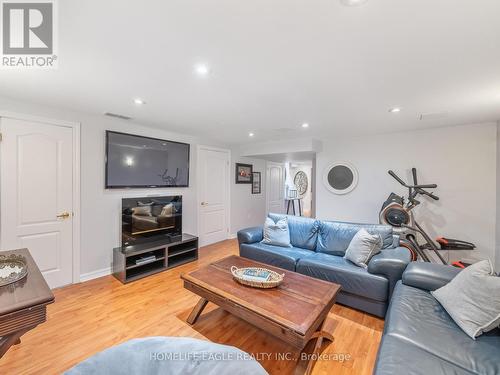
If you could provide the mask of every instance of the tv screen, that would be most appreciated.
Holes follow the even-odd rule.
[[[155,240],[166,234],[175,235],[182,235],[182,196],[159,196],[157,197],[127,198],[122,199],[122,246],[127,246],[136,243]]]
[[[109,131],[106,131],[106,188],[185,187],[189,187],[189,160],[190,148],[189,144]]]

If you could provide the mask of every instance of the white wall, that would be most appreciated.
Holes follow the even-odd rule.
[[[266,214],[265,183],[266,179],[266,161],[259,159],[254,159],[240,156],[237,148],[232,150],[231,171],[231,234],[234,236],[241,229],[248,227],[262,225],[264,221]],[[261,172],[261,194],[251,194],[251,184],[235,184],[235,163],[253,164],[253,172]]]
[[[108,267],[111,262],[111,248],[119,246],[121,233],[119,213],[123,197],[145,196],[153,194],[172,195],[183,195],[183,232],[198,235],[197,218],[196,163],[196,149],[197,139],[119,121],[98,121],[101,119],[93,119],[89,122],[84,119],[82,123],[82,133],[81,144],[82,150],[81,189],[82,214],[81,251],[81,274],[83,274]],[[104,157],[105,143],[104,130],[112,130],[190,143],[190,188],[108,190],[104,189]]]
[[[487,124],[461,126],[363,137],[359,138],[324,140],[323,151],[317,155],[317,196],[317,218],[372,223],[378,222],[378,214],[382,204],[390,192],[406,193],[404,189],[386,173],[390,168],[405,179],[409,180],[411,167],[417,167],[419,174],[419,183],[438,183],[436,192],[442,200],[435,202],[422,198],[422,205],[416,209],[416,217],[431,236],[435,237],[439,234],[476,243],[478,250],[467,255],[463,252],[450,255],[452,259],[456,257],[495,257],[496,202],[497,126],[493,123]],[[334,195],[325,188],[322,180],[324,169],[333,161],[348,161],[355,165],[359,173],[359,183],[354,191],[346,195]]]
[[[183,231],[197,235],[196,156],[196,144],[201,143],[207,145],[224,146],[212,141],[202,140],[197,138],[139,125],[132,122],[110,119],[103,116],[96,116],[23,103],[5,98],[0,98],[0,111],[7,111],[81,123],[81,274],[84,275],[106,269],[110,267],[112,256],[112,249],[120,245],[120,214],[121,198],[154,194],[183,195]],[[106,190],[104,186],[105,130],[112,130],[190,143],[191,147],[190,164],[190,188],[157,189]]]
[[[500,220],[498,220],[500,213],[500,120],[497,124],[497,148],[496,152],[497,160],[496,158],[497,164],[496,175],[497,191],[496,210],[497,214],[496,229],[496,245],[495,270],[500,274]]]
[[[317,195],[316,191],[317,187],[317,165],[316,156],[315,154],[312,164],[311,186],[312,192],[312,201],[311,214],[312,218],[317,216],[316,212],[317,200]]]
[[[261,142],[254,142],[240,145],[238,148],[240,155],[250,157],[259,157],[262,155],[266,157],[276,154],[300,154],[302,153],[311,154],[322,151],[322,143],[316,139],[310,138],[302,137],[300,138],[283,140],[279,141]]]

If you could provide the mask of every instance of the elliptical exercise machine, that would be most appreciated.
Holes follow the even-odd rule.
[[[425,251],[430,251],[436,255],[440,262],[447,265],[447,262],[440,253],[439,250],[474,250],[475,245],[469,242],[441,237],[436,240],[440,247],[439,249],[435,243],[418,223],[413,214],[413,209],[421,203],[416,197],[420,195],[426,196],[436,201],[440,198],[433,193],[426,190],[437,188],[437,184],[418,184],[416,168],[412,168],[413,185],[408,185],[391,170],[387,172],[398,182],[409,190],[407,201],[405,204],[405,198],[392,192],[383,204],[379,214],[379,223],[393,226],[396,233],[400,235],[400,245],[407,248],[411,252],[412,260],[417,260],[419,256],[424,262],[430,262],[434,259],[430,257]],[[421,235],[426,242],[420,245],[417,240],[417,233]],[[456,266],[463,267],[458,261]]]

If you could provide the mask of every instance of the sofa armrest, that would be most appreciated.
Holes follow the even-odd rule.
[[[401,278],[403,273],[407,266],[411,261],[411,255],[408,249],[401,247],[396,247],[383,250],[369,261],[368,268],[368,272],[374,274],[378,274],[386,277],[389,281],[389,299],[396,284]]]
[[[433,291],[445,285],[453,279],[460,271],[460,269],[452,266],[423,262],[412,262],[406,269],[403,275],[402,280],[404,284],[410,286],[430,291]]]
[[[253,227],[244,229],[238,231],[237,236],[239,244],[246,243],[251,244],[249,243],[254,243],[262,241],[263,237],[263,228],[261,227]]]

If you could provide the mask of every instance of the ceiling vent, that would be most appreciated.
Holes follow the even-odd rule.
[[[108,112],[104,113],[105,116],[116,118],[124,120],[131,120],[131,117],[119,114]]]
[[[426,113],[422,114],[419,116],[419,120],[423,121],[436,120],[442,119],[448,116],[448,112],[436,112],[432,113]]]

